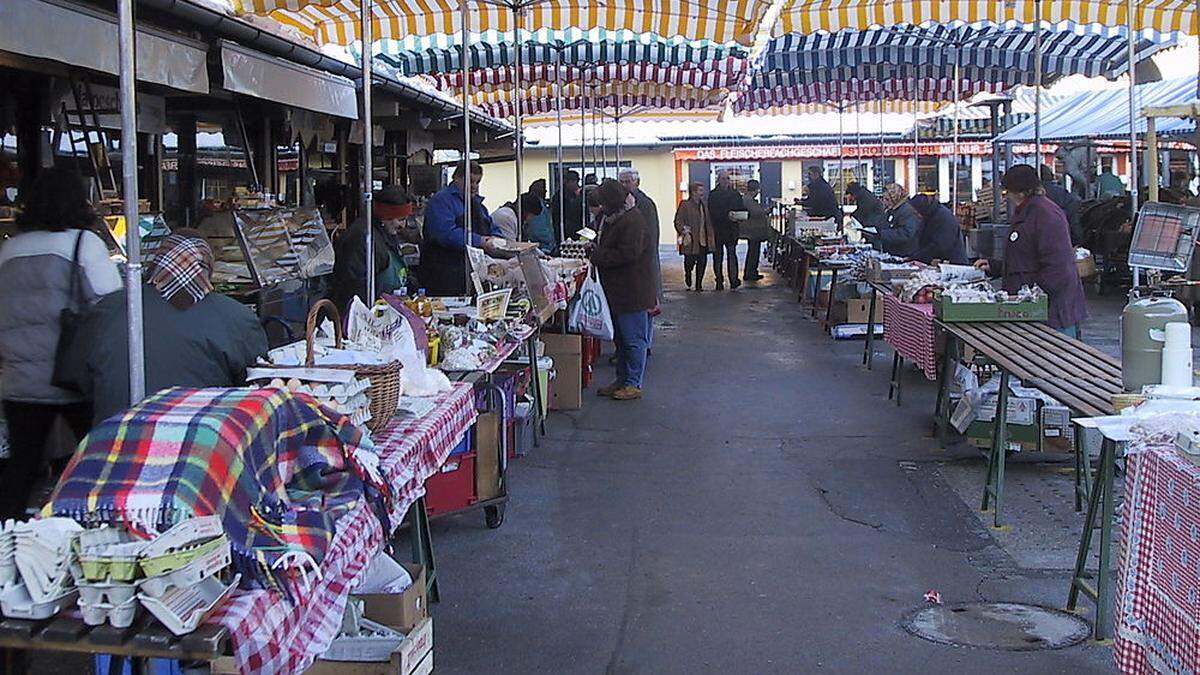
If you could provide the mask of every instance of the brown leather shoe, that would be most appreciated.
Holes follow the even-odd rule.
[[[616,381],[609,385],[599,388],[596,392],[597,396],[606,397],[611,397],[614,393],[623,388],[623,383]]]
[[[640,399],[643,393],[641,388],[630,385],[625,385],[612,393],[611,396],[614,400],[631,400]]]

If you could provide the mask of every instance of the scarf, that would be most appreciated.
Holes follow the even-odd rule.
[[[171,302],[182,290],[191,301],[185,305],[190,305],[200,301],[214,289],[211,279],[214,265],[214,255],[208,243],[200,238],[172,234],[163,239],[148,266],[146,273],[148,282],[157,289],[165,301]]]

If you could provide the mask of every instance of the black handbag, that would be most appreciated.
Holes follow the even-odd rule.
[[[79,387],[73,378],[71,370],[68,366],[69,354],[84,316],[86,303],[83,293],[81,275],[80,252],[84,231],[80,231],[75,242],[67,303],[60,313],[59,322],[60,333],[56,347],[51,384],[57,387],[79,393]]]

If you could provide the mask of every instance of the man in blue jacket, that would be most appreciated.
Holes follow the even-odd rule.
[[[492,250],[500,239],[500,234],[483,205],[483,198],[477,193],[482,176],[482,167],[475,161],[464,162],[456,167],[450,184],[430,198],[425,207],[424,224],[424,239],[421,250],[420,280],[430,296],[445,296],[464,295],[469,293],[466,275],[465,248],[467,240],[464,197],[469,171],[472,205],[470,245]]]

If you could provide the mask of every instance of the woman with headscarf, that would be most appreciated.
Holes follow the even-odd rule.
[[[657,255],[653,234],[628,191],[614,180],[606,179],[596,189],[596,196],[602,210],[604,223],[597,245],[590,255],[591,262],[598,270],[614,325],[614,340],[617,346],[616,367],[616,381],[598,390],[597,394],[619,400],[633,400],[641,397],[649,341],[650,311],[657,305],[657,286],[654,271],[654,259]]]
[[[965,265],[969,264],[965,249],[962,232],[958,220],[949,208],[940,203],[932,196],[921,194],[911,198],[909,202],[920,217],[922,222],[918,239],[918,247],[911,258],[926,263],[930,263],[935,260],[952,264]]]
[[[177,386],[199,388],[244,385],[246,369],[267,352],[267,338],[254,311],[232,299],[212,292],[213,253],[206,240],[180,230],[164,239],[149,261],[142,290],[146,393]],[[73,348],[72,377],[82,391],[93,399],[95,423],[129,407],[129,371],[126,291],[108,295],[97,304],[78,331]]]
[[[898,184],[892,183],[885,187],[881,202],[886,210],[877,226],[878,232],[874,234],[866,233],[868,241],[885,252],[910,259],[917,251],[921,225],[920,219],[910,203],[907,190]]]
[[[876,220],[882,216],[885,210],[879,198],[858,181],[851,181],[846,187],[846,194],[851,197],[856,208],[852,215],[864,227],[874,226]]]
[[[1047,293],[1049,302],[1048,325],[1070,336],[1078,337],[1079,324],[1088,317],[1086,300],[1075,262],[1075,254],[1071,242],[1068,220],[1063,211],[1046,196],[1037,170],[1029,165],[1015,165],[1002,177],[1002,185],[1014,210],[1004,260],[978,260],[976,267],[1002,275],[1004,290],[1015,294],[1023,286],[1037,285]]]

